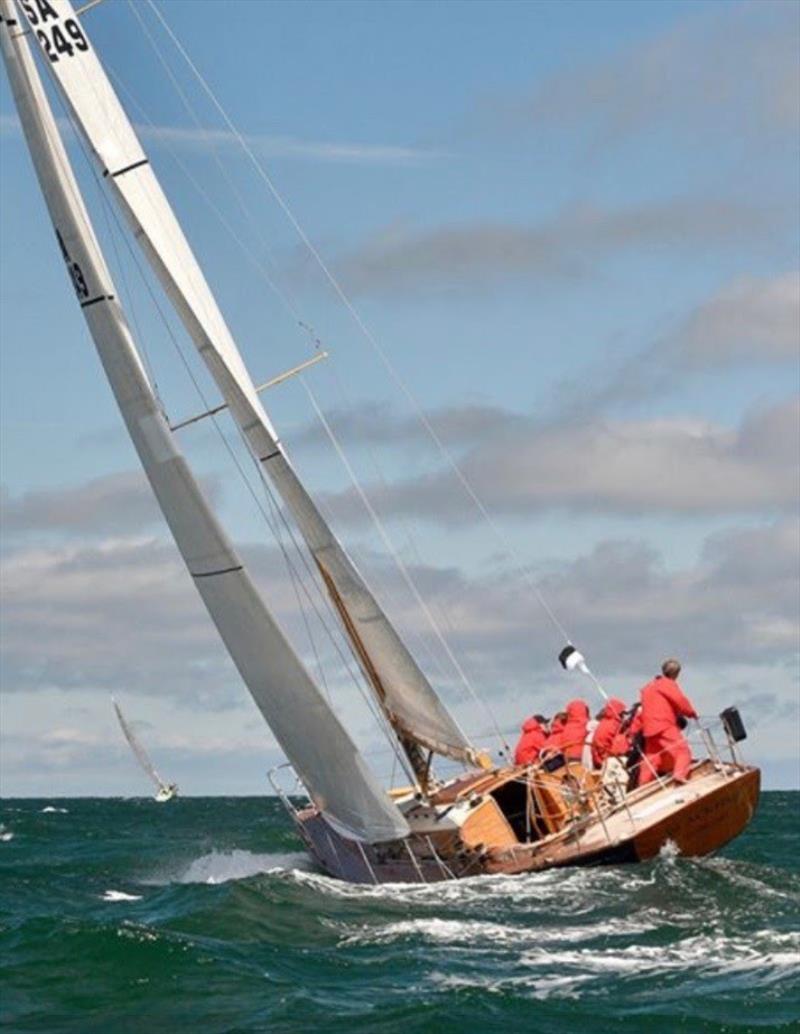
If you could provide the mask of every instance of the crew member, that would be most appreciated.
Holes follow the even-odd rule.
[[[691,759],[690,749],[681,732],[681,720],[698,717],[695,708],[682,691],[676,680],[681,670],[681,664],[675,659],[668,659],[662,665],[662,673],[641,689],[641,726],[644,739],[644,748],[642,761],[639,771],[639,785],[645,785],[654,779],[656,775],[671,773],[676,782],[683,783],[687,782]]]
[[[601,768],[606,758],[611,755],[616,756],[627,755],[629,748],[628,738],[621,731],[622,724],[625,708],[625,703],[617,698],[610,698],[599,714],[599,721],[592,739],[592,760],[595,768]]]
[[[535,763],[538,759],[541,749],[547,738],[546,726],[548,721],[541,715],[533,715],[522,724],[521,735],[515,750],[514,761],[516,765],[527,765]]]
[[[566,721],[566,712],[558,712],[550,721],[547,731],[547,738],[541,748],[541,755],[559,753],[562,749],[563,745],[562,740],[562,735]]]
[[[587,733],[587,726],[589,719],[589,709],[584,700],[577,699],[569,702],[566,709],[566,718],[563,730],[560,735],[561,749],[566,759],[580,761]]]

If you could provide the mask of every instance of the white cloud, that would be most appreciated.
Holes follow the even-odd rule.
[[[43,792],[56,776],[62,789],[95,789],[103,771],[118,770],[122,747],[108,732],[112,715],[104,693],[119,691],[133,720],[149,719],[148,746],[175,766],[180,779],[208,789],[251,787],[276,749],[221,645],[173,547],[154,539],[100,539],[41,547],[18,546],[6,554],[3,573],[4,735],[9,736],[8,714],[13,712],[16,733],[3,750],[4,769],[20,787]],[[703,694],[704,709],[743,699],[771,738],[777,758],[794,749],[787,720],[794,684],[786,673],[797,651],[800,544],[793,519],[726,530],[709,537],[696,562],[670,571],[652,546],[632,538],[600,542],[568,563],[542,563],[536,573],[539,586],[601,675],[623,697],[630,697],[664,653],[678,653],[686,662],[689,685]],[[504,724],[513,726],[535,698],[550,709],[571,694],[588,690],[564,683],[554,660],[559,646],[529,590],[515,573],[503,569],[469,575],[455,567],[417,564],[411,572],[476,687]],[[456,677],[430,659],[435,650],[419,611],[404,594],[390,592],[383,602],[445,698],[472,733],[487,726],[486,715],[466,696]],[[277,617],[303,649],[302,626],[292,588],[274,551],[252,546],[244,549]],[[378,744],[364,704],[341,677],[340,663],[316,630],[324,662],[346,724],[367,748]],[[359,554],[369,579],[382,587],[391,586],[386,558]],[[103,787],[131,785],[116,773]],[[48,704],[34,721],[40,698]]]
[[[717,514],[743,512],[763,513],[797,507],[800,403],[797,398],[748,414],[737,428],[680,416],[655,420],[606,420],[601,417],[583,420],[543,422],[513,420],[497,413],[497,433],[485,432],[477,442],[464,435],[459,464],[477,493],[495,513],[524,518],[542,510],[567,509],[583,513],[611,513],[640,517],[647,514]],[[388,485],[367,486],[368,494],[381,513],[413,515],[446,524],[457,524],[475,518],[474,510],[463,506],[463,494],[455,490],[451,471],[445,468]],[[362,522],[367,516],[351,491],[327,496],[325,502],[343,519]]]
[[[186,702],[211,710],[236,705],[246,694],[173,547],[151,538],[16,549],[5,557],[3,575],[4,690],[85,692],[118,691]],[[797,580],[800,544],[795,523],[790,519],[711,534],[694,566],[668,571],[655,548],[635,538],[603,541],[569,563],[541,563],[536,576],[549,602],[608,669],[644,664],[666,639],[701,662],[765,663],[789,657],[797,647]],[[423,595],[445,620],[458,652],[485,675],[499,671],[514,682],[533,666],[550,667],[555,643],[524,582],[503,568],[486,575],[468,575],[457,568],[416,564],[411,571]],[[269,606],[303,650],[302,623],[290,581],[274,551],[252,546],[244,549],[255,577],[263,581]],[[428,633],[420,614],[405,592],[391,592],[392,576],[384,557],[360,553],[367,577],[383,588],[388,612],[418,641]],[[316,628],[321,654],[335,685],[341,683],[339,662]],[[66,744],[83,725],[70,721],[51,739]],[[342,705],[352,709],[356,697],[345,694]]]
[[[717,367],[738,362],[779,361],[797,361],[800,356],[800,271],[794,270],[775,277],[742,277],[725,286],[707,301],[695,309],[676,332],[664,342],[663,349],[671,354],[672,362],[690,368]]]
[[[277,158],[291,158],[321,163],[373,165],[415,165],[448,157],[446,152],[435,149],[341,141],[314,141],[283,135],[243,134],[242,138],[251,149],[264,157]],[[206,151],[219,148],[238,149],[242,146],[239,138],[230,130],[218,128],[204,128],[148,124],[139,124],[134,127],[142,139],[175,147]],[[17,116],[4,113],[0,115],[0,135],[15,136],[21,134],[21,125]],[[70,134],[73,130],[68,119],[58,119],[60,131]]]
[[[595,148],[613,145],[637,133],[649,135],[666,127],[679,136],[702,137],[703,146],[720,137],[752,148],[756,139],[762,146],[775,135],[794,142],[800,111],[800,66],[796,60],[800,35],[800,21],[796,4],[760,0],[756,2],[720,5],[670,24],[665,30],[598,61],[555,73],[526,99],[486,102],[482,119],[503,132],[516,135],[526,127],[575,128],[589,136]]]
[[[54,531],[65,534],[80,535],[91,532],[123,535],[162,522],[161,516],[145,477],[141,472],[127,471],[93,479],[83,484],[73,487],[29,491],[18,497],[12,497],[5,489],[0,497],[2,525],[6,534]]]
[[[695,374],[745,366],[755,367],[770,364],[797,365],[800,360],[800,272],[794,270],[772,277],[749,276],[736,278],[722,287],[685,316],[676,328],[639,354],[609,371],[607,362],[562,388],[562,402],[584,409],[589,398],[594,408],[620,401],[645,398],[649,395],[671,389],[675,383]]]
[[[74,486],[32,490],[13,497],[6,488],[0,489],[0,520],[5,536],[18,537],[27,534],[37,534],[40,538],[49,533],[58,536],[80,538],[87,535],[100,535],[120,538],[164,525],[164,519],[143,470],[133,470],[100,476]],[[220,493],[217,480],[211,476],[200,479],[205,496],[214,505],[219,501]]]
[[[745,241],[752,243],[766,240],[775,226],[775,213],[766,205],[759,207],[738,202],[700,198],[673,198],[620,208],[602,207],[585,203],[567,207],[534,225],[492,222],[463,223],[423,229],[401,226],[386,227],[354,251],[337,259],[336,274],[351,293],[440,290],[443,286],[473,290],[519,279],[568,282],[582,279],[596,271],[600,262],[625,251],[664,249],[705,253]]]

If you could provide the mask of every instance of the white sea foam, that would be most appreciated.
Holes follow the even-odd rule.
[[[600,902],[606,900],[615,903],[623,891],[627,897],[639,889],[652,886],[657,878],[656,873],[637,874],[628,869],[623,875],[613,870],[591,869],[573,869],[515,875],[483,875],[457,880],[430,884],[406,883],[356,884],[332,878],[317,871],[294,872],[295,878],[321,892],[341,898],[389,900],[393,902],[440,908],[444,904],[464,908],[477,907],[483,915],[488,908],[505,908],[510,906],[549,910],[555,902],[561,912],[572,917],[594,912]]]
[[[0,830],[0,842],[10,842],[14,837],[14,832],[7,830]]]
[[[109,889],[102,896],[101,900],[108,902],[124,902],[137,901],[142,899],[142,895],[133,895],[125,892]]]
[[[521,885],[531,880],[540,880],[551,875],[547,873],[521,877],[515,876],[478,876],[452,881],[427,884],[404,882],[372,884],[348,882],[325,875],[313,869],[294,873],[298,881],[335,896],[349,898],[377,898],[421,904],[427,901],[437,905],[444,903],[467,905],[472,901],[485,903],[487,897],[496,896],[509,900],[527,896]],[[543,901],[548,895],[543,890],[536,895]]]
[[[575,944],[600,938],[606,939],[644,933],[654,928],[654,923],[626,917],[589,925],[533,926],[521,926],[509,923],[497,923],[479,920],[463,920],[432,918],[404,920],[384,925],[363,925],[353,932],[341,927],[345,935],[341,944],[385,943],[420,937],[430,942],[481,950],[512,948],[516,951],[528,945],[535,946],[542,944]]]
[[[138,941],[142,943],[159,941],[159,934],[145,925],[130,923],[126,921],[117,929],[117,936]]]
[[[213,851],[199,857],[191,862],[176,879],[169,882],[217,884],[248,878],[256,875],[290,871],[308,863],[307,856],[303,853],[282,853],[260,854],[240,849],[236,849],[229,851]]]
[[[800,975],[800,934],[762,930],[745,937],[732,937],[722,934],[702,934],[668,945],[632,945],[622,948],[613,947],[557,948],[550,945],[524,944],[514,957],[515,966],[507,976],[481,973],[480,968],[465,974],[431,974],[433,982],[455,989],[470,987],[495,992],[512,989],[525,992],[535,998],[572,997],[578,988],[592,981],[606,982],[611,977],[651,981],[670,973],[676,996],[686,993],[682,982],[673,982],[679,977],[702,982],[707,993],[717,979],[725,984],[739,976],[750,986],[767,986]],[[451,937],[463,948],[467,924],[455,924],[449,931],[444,925],[427,931],[429,938],[433,935],[441,942]],[[486,948],[477,930],[472,930],[476,938],[473,951],[476,961],[485,955]],[[392,924],[397,928],[407,924]]]

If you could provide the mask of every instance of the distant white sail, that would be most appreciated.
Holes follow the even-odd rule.
[[[72,283],[131,438],[178,547],[201,596],[247,687],[320,811],[355,837],[373,842],[404,837],[409,831],[404,817],[375,780],[353,742],[267,610],[246,570],[202,493],[176,443],[146,375],[95,236],[28,45],[28,35],[19,31],[13,0],[0,0],[0,39],[12,89],[35,168]],[[47,0],[26,1],[26,10],[41,45],[45,36],[63,64],[89,49],[80,24],[60,3],[58,16]],[[69,54],[64,49],[66,39],[71,40]]]
[[[137,239],[193,339],[256,458],[268,474],[293,515],[318,566],[384,710],[398,732],[429,749],[466,761],[474,760],[474,750],[452,715],[444,706],[295,473],[264,410],[237,347],[202,272],[132,126],[82,27],[75,33],[77,22],[70,0],[20,0],[54,78],[60,86]]]
[[[116,700],[112,697],[112,702],[120,725],[125,737],[140,765],[153,782],[157,789],[160,790],[168,785],[160,777],[144,747],[125,718]]]

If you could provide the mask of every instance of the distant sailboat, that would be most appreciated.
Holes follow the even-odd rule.
[[[190,575],[243,680],[309,796],[309,804],[299,809],[283,795],[301,837],[318,863],[330,873],[355,881],[436,881],[490,873],[516,873],[564,865],[632,862],[654,857],[670,841],[685,855],[707,854],[737,835],[752,817],[759,795],[759,771],[739,759],[737,744],[745,736],[737,715],[723,711],[726,758],[704,729],[706,755],[694,763],[686,787],[660,779],[625,794],[608,793],[597,774],[559,755],[540,766],[497,764],[467,737],[428,679],[296,473],[263,406],[241,354],[136,133],[84,30],[80,15],[97,4],[75,11],[67,0],[0,0],[0,37],[15,101],[64,262],[129,434]],[[274,618],[189,466],[177,439],[180,428],[226,408],[263,479],[270,481],[295,524],[371,696],[371,703],[406,775],[408,785],[386,792]],[[92,225],[28,43],[38,48],[98,165],[112,201],[118,207],[215,382],[224,401],[187,421],[170,422],[142,361]],[[162,782],[116,708],[129,744],[165,800],[176,790]],[[441,757],[461,764],[466,771],[458,778],[440,779],[433,763]],[[570,644],[561,653],[562,666],[582,670],[583,660]]]
[[[161,803],[167,802],[178,795],[178,784],[165,783],[155,768],[147,752],[125,717],[117,701],[112,696],[112,701],[121,729],[130,747],[140,766],[152,781],[156,787],[155,801]]]

